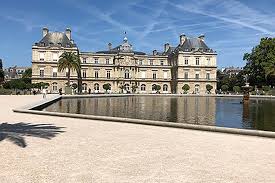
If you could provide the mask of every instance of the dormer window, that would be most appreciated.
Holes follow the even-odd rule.
[[[59,45],[61,48],[62,44],[63,43],[58,43],[58,47]]]
[[[53,43],[51,42],[50,41],[49,46],[53,46]]]
[[[44,42],[40,42],[40,46],[45,46],[45,43]]]
[[[68,47],[69,49],[70,45],[69,43],[65,45],[67,46],[65,47]]]

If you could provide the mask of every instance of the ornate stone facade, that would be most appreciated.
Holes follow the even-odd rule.
[[[216,88],[216,54],[213,50],[208,48],[204,42],[203,36],[196,38],[188,38],[184,35],[180,35],[180,43],[177,47],[173,47],[165,43],[163,52],[157,52],[155,49],[152,54],[147,54],[142,52],[134,51],[126,36],[123,40],[122,44],[112,49],[112,43],[108,43],[108,50],[95,52],[80,52],[77,45],[73,42],[70,29],[66,29],[65,33],[57,32],[49,32],[47,28],[43,28],[43,37],[41,41],[33,45],[32,50],[32,56],[33,82],[45,82],[50,84],[49,89],[50,93],[57,93],[59,88],[64,88],[67,81],[66,72],[58,72],[57,69],[59,56],[66,51],[79,53],[81,60],[81,64],[83,87],[84,92],[91,90],[92,93],[104,92],[103,85],[107,83],[111,84],[111,90],[107,92],[118,93],[122,92],[148,93],[156,93],[153,86],[158,84],[161,88],[159,93],[183,93],[182,86],[187,83],[190,87],[189,93],[206,93],[206,85],[209,84],[213,86],[212,93]],[[77,77],[75,71],[71,75],[71,83],[77,83]]]

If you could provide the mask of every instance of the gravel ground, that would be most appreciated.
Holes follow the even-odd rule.
[[[47,182],[51,183],[66,182],[89,182],[96,183],[115,182],[119,183],[134,182],[161,182],[165,183],[206,182],[212,183],[261,182],[275,183],[275,139],[217,133],[161,127],[80,119],[42,116],[29,114],[13,113],[11,109],[42,100],[42,96],[0,96],[0,183],[10,182],[14,183],[19,182],[26,183]]]

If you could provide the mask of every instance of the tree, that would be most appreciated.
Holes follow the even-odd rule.
[[[107,91],[111,89],[111,84],[107,83],[103,85],[103,88],[106,92],[107,94]]]
[[[67,86],[71,85],[70,84],[70,75],[73,70],[77,71],[78,78],[79,77],[82,75],[78,73],[82,72],[81,71],[81,67],[79,59],[79,55],[72,52],[64,52],[60,57],[58,63],[58,70],[59,72],[63,72],[64,70],[68,69],[67,76]],[[81,86],[80,84],[79,86]]]
[[[158,94],[160,89],[161,91],[161,86],[159,85],[153,85],[152,89],[156,91],[157,91]]]
[[[33,69],[29,68],[26,70],[25,71],[22,76],[22,78],[31,78],[32,76],[32,70]]]
[[[228,87],[229,89],[228,85],[222,85],[221,88],[223,92],[224,90],[224,92],[228,91]]]
[[[241,90],[240,86],[234,86],[233,89],[234,92],[237,93],[241,92]]]
[[[243,59],[247,61],[246,65],[244,68],[245,72],[250,75],[249,76],[249,82],[253,85],[261,86],[266,85],[275,85],[275,38],[271,38],[265,37],[267,38],[262,38],[259,45],[258,45],[252,49],[251,53],[245,53]]]
[[[213,88],[213,86],[209,84],[206,85],[206,89],[210,94],[211,92],[211,91]]]
[[[190,91],[190,86],[187,84],[186,84],[181,88],[183,89],[185,94],[186,94],[189,89]]]
[[[4,72],[1,68],[0,70],[0,82],[1,84],[4,80]]]
[[[139,87],[135,84],[134,84],[130,87],[132,88],[132,92],[135,93],[137,88]]]

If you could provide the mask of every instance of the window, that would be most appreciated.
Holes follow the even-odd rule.
[[[185,62],[184,60],[185,65],[188,65],[188,57],[185,57]]]
[[[185,72],[184,75],[184,79],[188,79],[188,72]]]
[[[87,84],[85,83],[82,84],[82,89],[83,91],[87,91]]]
[[[146,71],[141,71],[141,78],[144,79],[146,78]]]
[[[125,72],[125,79],[129,79],[130,78],[130,74],[128,69],[126,69]]]
[[[57,77],[57,68],[53,68],[53,77]]]
[[[86,75],[86,70],[82,70],[82,77],[85,78],[86,78],[87,74]]]
[[[141,91],[146,91],[146,86],[147,85],[143,84],[141,86]]]
[[[209,80],[210,80],[210,73],[206,73],[206,79]]]
[[[196,57],[196,65],[200,65],[200,64],[199,61],[200,63],[199,57]]]
[[[110,59],[108,57],[106,60],[106,64],[109,65],[110,63]]]
[[[199,92],[199,85],[197,83],[195,86],[195,93],[198,94]]]
[[[151,66],[152,64],[153,66],[153,60],[149,60]]]
[[[67,67],[66,70],[66,77],[68,77],[69,71]]]
[[[44,68],[40,68],[40,77],[44,77]]]
[[[207,65],[210,66],[211,65],[210,62],[210,58],[208,56],[207,61]]]
[[[96,65],[97,64],[100,62],[98,62],[98,58],[95,58],[94,60]]]
[[[153,75],[153,79],[156,79],[157,75],[156,77],[156,72],[154,70]]]
[[[95,78],[98,78],[99,77],[98,70],[95,70]]]
[[[163,91],[168,91],[168,86],[169,85],[165,84],[163,86]]]
[[[45,57],[45,52],[41,52],[40,51],[39,56],[40,61],[44,61]]]
[[[168,75],[167,71],[164,71],[163,75],[165,80],[166,79],[168,78]]]
[[[139,65],[142,65],[143,63],[143,61],[141,60],[139,60]]]
[[[197,74],[199,73],[195,74],[195,79],[199,79],[199,74]]]
[[[86,63],[87,62],[87,58],[83,58],[83,63]]]
[[[52,85],[52,89],[53,91],[57,91],[57,83],[53,83]]]
[[[125,84],[124,86],[126,91],[130,91],[130,85],[129,84]]]
[[[107,73],[107,79],[110,79],[110,70],[108,70]]]
[[[160,60],[160,65],[164,66],[162,65],[164,65],[164,61],[162,60]]]
[[[99,85],[100,84],[96,83],[94,85],[94,90],[98,90],[97,91],[99,90]]]
[[[57,61],[58,59],[58,54],[55,52],[53,52],[53,61]]]

